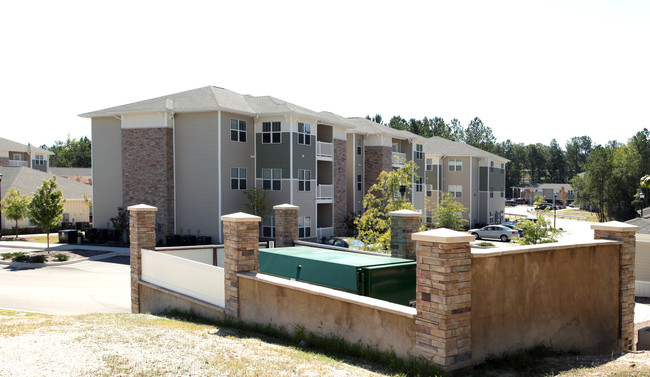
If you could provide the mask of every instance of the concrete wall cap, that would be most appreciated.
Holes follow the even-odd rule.
[[[299,210],[299,206],[292,205],[287,203],[283,204],[273,206],[273,209],[276,210],[285,210],[290,209]]]
[[[253,215],[241,212],[226,215],[223,215],[221,218],[222,221],[231,222],[260,222],[261,218],[258,216]]]
[[[156,207],[144,204],[140,204],[136,205],[128,206],[127,209],[129,211],[153,211],[153,212],[157,211],[158,208]]]
[[[637,232],[640,228],[637,226],[621,222],[615,221],[610,221],[610,222],[595,224],[591,225],[591,229],[594,230],[610,231],[619,232]]]
[[[392,217],[420,217],[423,215],[422,214],[416,211],[406,209],[402,209],[402,210],[393,211],[388,214]]]
[[[412,236],[412,240],[419,241],[431,242],[444,243],[451,243],[470,242],[475,240],[474,236],[461,232],[449,229],[443,228],[438,229],[415,233]]]

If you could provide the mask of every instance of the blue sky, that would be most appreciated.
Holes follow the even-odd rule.
[[[5,111],[1,136],[23,143],[50,145],[67,137],[90,136],[90,121],[77,114],[214,84],[244,94],[274,96],[317,111],[325,110],[348,116],[382,115],[386,120],[395,114],[407,118],[442,116],[447,121],[457,117],[464,126],[477,115],[501,141],[548,144],[553,137],[562,145],[572,136],[588,135],[600,145],[612,140],[624,142],[638,131],[650,126],[646,112],[650,99],[649,1],[425,1],[332,1],[315,3],[302,1],[183,1],[115,1],[107,2],[69,1],[11,2],[3,6],[1,29],[3,40],[0,99]]]

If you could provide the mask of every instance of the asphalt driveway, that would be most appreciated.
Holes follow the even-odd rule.
[[[128,256],[116,256],[107,259],[95,261],[86,261],[60,266],[47,266],[35,268],[16,269],[6,265],[0,266],[0,308],[66,315],[93,313],[97,312],[108,313],[130,313],[130,269]]]

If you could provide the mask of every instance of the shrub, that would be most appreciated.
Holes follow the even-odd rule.
[[[476,245],[478,246],[494,246],[494,244],[490,242],[481,242]]]
[[[14,262],[25,262],[29,259],[24,252],[15,252],[17,253],[13,253],[12,260]]]
[[[28,258],[28,261],[31,263],[45,263],[46,259],[47,261],[47,256],[43,255],[36,255]]]
[[[67,261],[69,259],[69,255],[61,253],[58,253],[54,255],[57,261]]]
[[[0,258],[1,256],[3,260],[12,259],[15,254],[16,253],[2,253],[1,255],[0,253]]]

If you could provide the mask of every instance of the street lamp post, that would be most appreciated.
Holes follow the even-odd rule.
[[[642,191],[639,196],[641,200],[641,218],[643,218],[643,211],[645,203],[644,202],[645,195]],[[1,178],[1,174],[0,176]]]
[[[553,204],[554,214],[554,228],[556,228],[556,209],[557,211],[556,202],[557,194],[558,193],[554,192]]]

